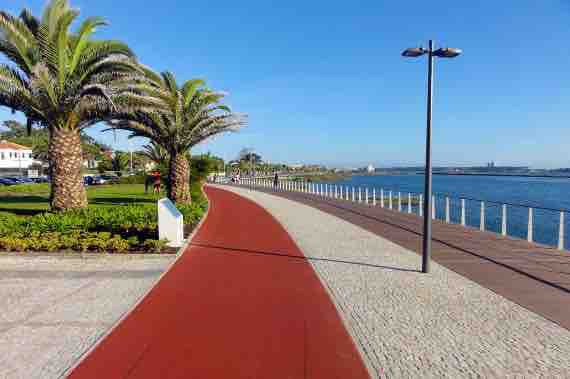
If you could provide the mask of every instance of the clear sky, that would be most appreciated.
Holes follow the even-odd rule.
[[[112,24],[99,32],[97,36],[122,39],[133,48],[142,62],[156,69],[174,71],[180,81],[196,77],[206,78],[212,88],[229,91],[228,103],[237,111],[249,114],[249,127],[241,132],[215,138],[195,151],[210,151],[227,159],[233,159],[242,147],[253,147],[265,160],[351,166],[371,163],[381,166],[422,164],[424,151],[426,70],[426,59],[404,59],[400,55],[403,48],[426,44],[430,37],[445,46],[462,48],[464,53],[460,58],[436,61],[433,144],[434,164],[461,165],[481,164],[493,160],[498,164],[521,164],[536,167],[569,167],[570,119],[570,0],[388,1],[330,1],[312,0],[266,1],[106,0],[71,0],[86,16],[104,16]],[[41,11],[44,0],[2,0],[1,8],[13,12],[29,6],[35,14]],[[117,149],[129,149],[125,135],[101,134],[96,126],[88,132]],[[0,120],[12,117],[6,110],[0,110]],[[143,142],[133,141],[133,147]]]

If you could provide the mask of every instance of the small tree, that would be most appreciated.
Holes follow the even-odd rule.
[[[169,172],[167,184],[168,197],[174,202],[183,203],[191,203],[190,188],[190,166],[188,160],[188,155],[192,147],[215,135],[230,131],[234,131],[245,125],[245,117],[232,113],[229,107],[221,103],[225,95],[205,88],[202,80],[189,80],[179,87],[173,74],[168,71],[158,75],[150,70],[146,70],[147,77],[145,82],[139,84],[138,88],[149,100],[153,105],[141,110],[135,114],[128,114],[122,115],[121,120],[108,122],[112,128],[124,129],[133,132],[132,137],[147,137],[163,148],[168,154]]]

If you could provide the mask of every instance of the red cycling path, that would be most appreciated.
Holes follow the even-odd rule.
[[[206,186],[210,204],[208,216],[189,247],[142,301],[70,374],[70,378],[348,378],[370,378],[362,360],[335,307],[314,271],[284,228],[265,210],[251,201],[230,192]]]

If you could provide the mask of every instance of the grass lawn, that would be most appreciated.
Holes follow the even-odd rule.
[[[8,212],[23,216],[36,214],[49,210],[49,185],[45,184],[37,184],[35,185],[28,185],[8,187],[0,187],[0,212]],[[87,188],[87,193],[90,207],[108,207],[126,204],[147,203],[154,203],[160,198],[165,196],[163,191],[160,196],[151,193],[144,194],[144,184],[117,184],[109,185],[91,186]]]

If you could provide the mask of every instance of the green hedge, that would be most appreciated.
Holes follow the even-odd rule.
[[[75,230],[63,233],[56,232],[44,233],[34,232],[30,234],[13,233],[7,236],[0,237],[0,250],[23,252],[24,251],[62,251],[69,250],[85,252],[99,252],[124,253],[130,250],[158,253],[166,245],[166,241],[148,239],[141,242],[135,235],[129,238],[125,238],[117,234],[113,235],[107,232],[84,232]]]
[[[28,217],[19,217],[9,213],[0,213],[0,250],[17,251],[47,251],[62,250],[124,252],[130,250],[156,252],[161,250],[166,242],[158,240],[157,219],[157,209],[155,204],[148,205],[130,205],[115,207],[90,207],[86,209],[61,213],[45,213]],[[203,216],[206,208],[204,203],[197,202],[190,205],[178,206],[183,215],[185,224],[195,226]]]

